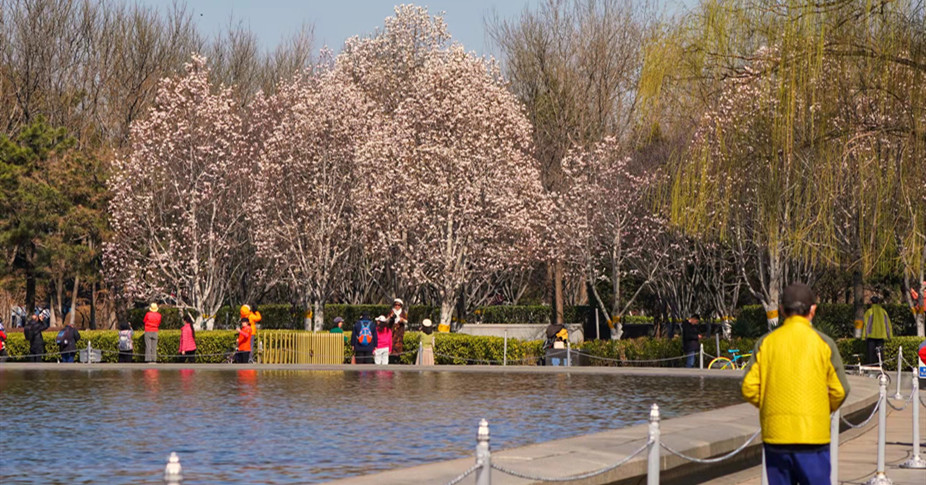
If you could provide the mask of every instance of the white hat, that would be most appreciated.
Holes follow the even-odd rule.
[[[393,303],[393,305],[398,304],[402,306],[404,306],[404,302],[401,299],[397,298],[396,298]]]
[[[381,315],[374,319],[378,322],[384,322],[387,320],[385,316]]]
[[[431,327],[433,324],[431,320],[429,319],[424,319],[422,322],[422,326],[427,327]]]

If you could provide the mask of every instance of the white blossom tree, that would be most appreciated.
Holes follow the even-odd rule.
[[[357,145],[367,140],[368,129],[376,123],[371,105],[357,88],[327,69],[301,75],[284,84],[267,105],[283,112],[269,133],[255,178],[255,189],[248,205],[251,224],[255,231],[258,254],[275,266],[305,307],[313,310],[314,326],[306,322],[306,330],[321,330],[324,322],[324,304],[336,289],[340,280],[350,276],[347,260],[355,240],[353,187],[358,183],[354,168]]]
[[[229,256],[242,242],[235,238],[244,222],[245,194],[239,179],[247,173],[242,123],[230,88],[214,86],[210,81],[205,58],[196,56],[185,66],[185,76],[162,80],[155,103],[147,117],[132,124],[131,152],[126,157],[116,160],[109,186],[112,193],[110,208],[113,237],[104,250],[107,274],[135,298],[172,301],[180,307],[192,309],[198,313],[197,326],[205,319],[210,329],[215,315],[225,298],[232,260]]]

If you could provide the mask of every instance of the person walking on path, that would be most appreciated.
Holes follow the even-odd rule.
[[[248,318],[241,318],[239,333],[237,339],[237,352],[235,357],[237,363],[245,364],[249,362],[252,348],[251,345],[251,333],[250,322]]]
[[[700,351],[700,336],[698,327],[700,320],[699,314],[693,314],[682,326],[682,341],[683,351],[686,356],[686,368],[694,368],[696,354]]]
[[[811,322],[816,310],[815,296],[809,285],[793,284],[784,289],[782,303],[785,319],[782,325],[759,339],[756,343],[742,382],[741,391],[745,400],[759,408],[760,421],[769,485],[813,485],[830,483],[830,414],[841,406],[849,392],[843,364],[836,346],[831,338],[815,329]]]
[[[130,363],[133,361],[134,339],[134,332],[127,321],[123,321],[119,326],[118,339],[118,363]]]
[[[892,329],[890,319],[885,309],[880,305],[881,299],[877,296],[873,296],[870,301],[871,305],[864,315],[863,320],[863,333],[862,337],[866,340],[867,346],[867,355],[869,364],[874,364],[879,362],[878,355],[878,350],[883,348],[885,340],[892,338]]]
[[[374,359],[374,363],[378,365],[387,365],[389,362],[389,356],[392,352],[393,338],[393,334],[392,329],[389,325],[385,316],[380,315],[377,319],[377,326],[376,330],[377,336],[377,344],[373,353]]]
[[[196,345],[195,338],[195,330],[193,327],[193,322],[189,315],[185,315],[183,318],[183,325],[181,328],[181,332],[179,346],[180,361],[186,363],[191,363],[195,362]]]
[[[433,323],[430,319],[424,319],[422,322],[422,330],[420,335],[421,349],[421,355],[419,359],[419,364],[423,366],[431,366],[435,365],[433,348],[434,346]]]
[[[24,329],[24,336],[30,347],[28,361],[35,362],[41,362],[45,353],[45,344],[42,333],[46,329],[48,328],[47,324],[43,322],[38,313],[32,315],[31,319],[26,325]]]
[[[372,355],[377,346],[377,333],[374,324],[369,318],[368,314],[364,313],[358,321],[354,325],[351,336],[351,345],[354,351],[354,362],[357,364],[369,364],[373,363]]]
[[[143,322],[144,323],[145,361],[148,363],[157,363],[157,349],[159,327],[163,318],[156,303],[151,303],[149,306],[149,311],[145,314]]]
[[[58,334],[56,339],[61,357],[61,361],[65,363],[73,363],[75,360],[75,355],[77,348],[77,343],[81,338],[79,333],[75,327],[70,323],[67,323],[63,329]]]

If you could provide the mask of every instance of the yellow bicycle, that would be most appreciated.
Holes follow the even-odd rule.
[[[732,370],[745,368],[752,354],[744,354],[740,355],[738,349],[731,349],[727,352],[731,354],[730,358],[721,356],[715,358],[709,363],[708,368],[711,369]]]

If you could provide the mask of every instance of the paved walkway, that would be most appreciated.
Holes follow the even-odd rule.
[[[868,426],[859,430],[847,430],[841,434],[839,454],[839,483],[848,485],[865,484],[876,472],[878,428],[876,416]],[[912,455],[912,402],[902,411],[896,411],[888,407],[885,457],[887,477],[891,479],[895,485],[926,485],[926,470],[917,470],[903,469],[898,466]],[[761,485],[761,467],[755,467],[737,473],[706,482],[711,485]],[[920,405],[919,423],[921,443],[920,454],[926,460],[926,408]],[[892,387],[888,389],[890,397],[895,389]],[[909,395],[910,389],[908,384],[904,392]],[[926,401],[926,392],[921,391],[922,396]],[[899,402],[891,401],[899,407]]]

